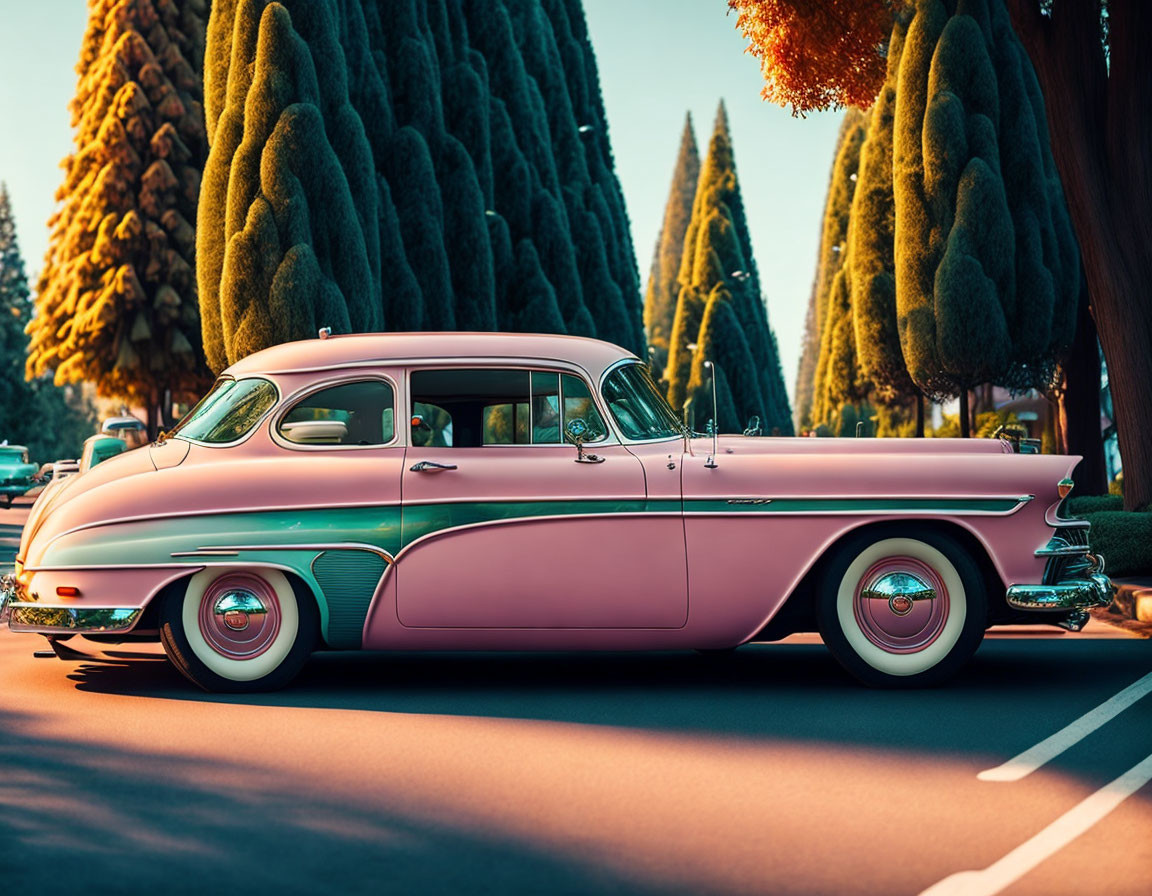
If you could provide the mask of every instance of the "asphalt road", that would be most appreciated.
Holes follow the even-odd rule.
[[[732,655],[317,655],[290,690],[269,695],[221,697],[194,691],[162,658],[98,663],[33,658],[41,638],[0,631],[0,882],[6,892],[332,893],[878,893],[1140,894],[1152,888],[1152,640],[1078,635],[990,638],[955,683],[933,691],[885,692],[859,688],[812,639],[744,648]],[[1043,764],[1002,765],[1086,716]],[[20,507],[0,516],[0,563],[15,520]],[[1121,703],[1106,701],[1140,681]]]

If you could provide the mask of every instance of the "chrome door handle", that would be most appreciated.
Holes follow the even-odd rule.
[[[432,461],[421,461],[410,467],[410,471],[415,472],[433,472],[458,469],[456,464],[444,464]]]

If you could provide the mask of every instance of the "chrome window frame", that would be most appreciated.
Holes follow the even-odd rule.
[[[213,384],[213,389],[218,382],[226,379],[235,382],[251,379],[259,379],[271,384],[276,392],[276,398],[269,407],[257,420],[243,436],[230,442],[208,442],[187,437],[177,432],[173,433],[170,438],[183,440],[191,444],[198,445],[209,448],[226,448],[238,446],[252,438],[253,434],[262,428],[266,420],[281,404],[283,400],[283,393],[279,383],[274,380],[271,376],[263,374],[252,374],[238,379],[233,375],[220,375]]]
[[[668,436],[663,436],[645,439],[634,439],[624,436],[620,429],[622,444],[653,444],[678,440],[685,441],[688,437],[688,431],[685,426],[682,432]],[[632,365],[645,366],[644,362],[636,358],[625,358],[617,361],[608,366],[601,375],[599,382],[599,397],[607,403],[603,398],[602,391],[604,383],[608,376],[621,367]],[[618,426],[617,422],[609,410],[612,423]]]
[[[416,372],[483,368],[535,372],[556,373],[560,375],[560,394],[562,402],[563,391],[562,374],[570,374],[581,378],[588,389],[590,398],[604,424],[605,432],[603,438],[583,444],[601,447],[624,444],[611,419],[604,411],[601,397],[596,389],[591,386],[591,378],[584,369],[575,364],[544,359],[516,359],[510,362],[492,358],[451,360],[429,360],[416,366],[409,363],[405,367],[406,400],[410,410],[407,414],[406,445],[428,451],[431,446],[414,446],[411,437],[411,407],[414,402],[411,377]],[[563,440],[559,442],[537,443],[486,443],[466,448],[455,446],[439,446],[432,450],[477,450],[487,448],[514,448],[559,449],[574,450],[575,444]],[[531,380],[529,380],[529,404],[531,404]]]
[[[396,447],[401,446],[399,421],[397,416],[400,394],[396,380],[385,371],[369,371],[358,374],[348,374],[302,386],[284,398],[274,408],[273,419],[269,419],[268,430],[270,440],[278,446],[287,450],[310,452],[321,451],[368,450]],[[311,395],[329,388],[370,380],[384,381],[392,389],[394,418],[392,439],[384,443],[368,445],[311,444],[294,442],[281,435],[279,428],[284,417],[301,401]]]

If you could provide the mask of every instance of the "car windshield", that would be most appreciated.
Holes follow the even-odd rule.
[[[619,367],[610,373],[603,384],[603,396],[613,416],[626,438],[636,440],[646,440],[683,435],[685,431],[679,419],[661,394],[644,365],[636,363]]]
[[[266,379],[248,378],[239,380],[225,379],[219,380],[212,389],[173,430],[171,435],[195,441],[213,444],[233,442],[247,434],[276,401],[278,396],[276,387]]]

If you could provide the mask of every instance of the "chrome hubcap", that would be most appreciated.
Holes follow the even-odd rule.
[[[281,609],[276,593],[263,579],[249,573],[230,573],[212,583],[201,599],[199,617],[201,631],[209,646],[222,656],[232,659],[248,659],[258,656],[270,647],[279,632],[281,621]]]
[[[853,606],[855,619],[865,637],[883,650],[893,653],[914,653],[927,647],[939,636],[948,618],[949,601],[947,589],[937,572],[920,560],[910,557],[891,557],[874,564],[861,578],[856,589]]]

